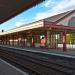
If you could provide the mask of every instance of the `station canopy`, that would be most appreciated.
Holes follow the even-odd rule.
[[[6,21],[15,16],[23,11],[28,9],[43,1],[45,0],[0,0],[0,24]]]

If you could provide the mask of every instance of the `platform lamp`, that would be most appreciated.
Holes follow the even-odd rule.
[[[2,32],[4,32],[3,28],[1,31]]]

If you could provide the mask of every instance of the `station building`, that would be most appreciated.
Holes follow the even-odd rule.
[[[67,51],[69,49],[75,49],[75,10],[70,10],[72,11],[68,11],[57,15],[55,15],[51,17],[46,18],[35,22],[24,25],[17,28],[12,29],[2,32],[0,32],[0,44],[3,45],[19,46],[26,47],[43,47],[53,49],[63,49],[63,51]]]

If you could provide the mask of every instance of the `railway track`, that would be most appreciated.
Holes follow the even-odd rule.
[[[49,74],[56,75],[75,75],[75,58],[71,58],[60,56],[47,54],[36,52],[28,51],[14,48],[2,47],[1,45],[0,50],[0,57],[4,58],[5,59],[14,63],[14,64],[24,68],[26,68],[32,72],[33,73],[35,73],[35,75],[51,75]]]

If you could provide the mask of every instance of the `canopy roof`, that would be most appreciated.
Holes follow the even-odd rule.
[[[0,0],[0,24],[6,21],[15,16],[23,11],[28,9],[37,4],[45,0]]]
[[[74,27],[70,26],[58,25],[57,23],[69,16],[73,14],[74,12],[75,14],[75,10],[69,10],[71,11],[64,12],[57,15],[55,15],[51,17],[46,18],[32,23],[26,24],[22,26],[12,29],[2,32],[0,32],[0,36],[3,35],[12,34],[18,32],[29,30],[37,28],[43,28],[41,27],[45,28],[44,27],[50,28],[49,27],[62,29],[73,30],[75,31],[75,27],[73,26]]]

